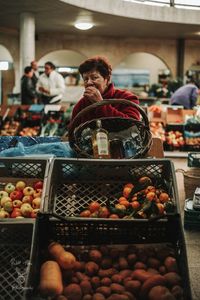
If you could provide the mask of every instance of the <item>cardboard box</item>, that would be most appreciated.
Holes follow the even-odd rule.
[[[177,106],[170,106],[166,107],[166,124],[183,124],[184,122],[184,115],[183,111],[184,111],[183,107]]]

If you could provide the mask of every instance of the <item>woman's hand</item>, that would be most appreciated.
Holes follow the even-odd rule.
[[[84,94],[84,97],[88,99],[91,103],[95,103],[103,100],[102,96],[99,90],[96,88],[92,86],[88,86],[90,87],[86,87]]]

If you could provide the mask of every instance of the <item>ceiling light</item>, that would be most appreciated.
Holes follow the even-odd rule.
[[[82,30],[88,30],[90,29],[95,25],[89,22],[76,22],[75,25],[76,28]]]

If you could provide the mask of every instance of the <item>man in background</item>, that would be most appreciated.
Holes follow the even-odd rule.
[[[32,77],[33,79],[33,71],[31,66],[28,66],[24,68],[24,74],[21,79],[21,103],[22,105],[31,104],[37,103],[37,95],[33,82]]]
[[[65,84],[64,79],[62,75],[55,71],[55,66],[51,61],[50,63],[49,61],[45,63],[45,72],[39,76],[39,78],[37,84],[36,89],[40,96],[41,103],[46,104],[55,104],[59,103],[62,99],[65,88]]]
[[[193,109],[194,106],[196,106],[197,98],[198,100],[199,90],[199,85],[192,79],[191,78],[190,82],[183,86],[177,89],[174,93],[171,98],[171,105],[179,105],[184,107],[184,109]]]
[[[39,77],[38,66],[37,60],[36,62],[35,60],[31,62],[31,67],[33,71],[33,75],[32,79],[35,89],[36,87],[36,85]]]

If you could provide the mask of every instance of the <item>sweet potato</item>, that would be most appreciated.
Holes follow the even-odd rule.
[[[44,296],[49,297],[47,296],[53,297],[61,294],[63,290],[62,277],[61,271],[59,266],[57,262],[53,261],[47,261],[43,263],[40,270],[40,280],[39,289],[42,296]]]
[[[145,264],[142,262],[139,261],[134,264],[134,269],[142,269],[147,270],[147,268],[146,264]]]
[[[181,277],[175,272],[170,272],[168,273],[167,273],[163,275],[166,280],[167,286],[172,287],[175,285],[180,285],[181,281]]]
[[[160,265],[161,264],[159,260],[153,257],[149,257],[147,260],[147,266],[150,268],[158,269]]]
[[[166,273],[167,271],[165,266],[163,265],[162,264],[159,268],[159,273],[162,275]]]
[[[88,276],[85,274],[81,272],[77,272],[73,275],[78,279],[79,282],[86,280],[89,280],[89,276]]]
[[[136,269],[138,270],[134,270],[132,273],[132,279],[138,280],[143,283],[144,282],[149,278],[152,277],[152,274],[147,272],[148,271],[146,271],[142,269]]]
[[[117,270],[113,268],[108,268],[110,269],[104,269],[106,270],[100,269],[98,273],[99,277],[103,278],[104,277],[110,277],[108,278],[113,277],[111,276],[117,273]]]
[[[162,286],[166,284],[166,280],[163,276],[158,274],[159,275],[153,275],[144,282],[141,287],[141,292],[140,290],[141,297],[145,299],[145,298],[148,294],[151,289],[155,286],[160,285]]]
[[[107,286],[102,286],[98,288],[97,287],[96,292],[99,293],[103,294],[106,298],[110,296],[111,294],[111,288]]]
[[[123,295],[121,294],[117,294],[115,293],[113,294],[106,299],[109,300],[129,300],[129,297],[128,296],[124,294]]]
[[[74,265],[76,261],[76,260],[75,256],[70,252],[66,251],[65,250],[59,243],[57,243],[54,242],[50,244],[48,248],[49,254],[55,259],[62,269],[66,270],[70,270],[74,268]]]
[[[155,274],[159,274],[159,271],[156,269],[152,268],[148,268],[147,271],[148,273]]]
[[[92,300],[92,295],[88,294],[87,294],[83,296],[82,300]]]
[[[72,283],[72,284],[67,285],[64,289],[64,293],[63,291],[64,296],[66,296],[68,300],[81,300],[82,298],[82,292],[80,286],[77,284]]]
[[[127,298],[130,300],[137,300],[133,294],[127,291],[125,292],[121,295],[125,295],[129,297]]]
[[[122,280],[123,279],[131,275],[132,271],[133,270],[127,269],[125,270],[123,270],[118,273],[122,276]]]
[[[97,276],[95,276],[91,278],[91,283],[93,288],[95,289],[99,287],[100,285],[100,278]]]
[[[64,295],[60,295],[56,297],[55,300],[68,300]]]
[[[166,258],[164,262],[164,264],[168,272],[177,272],[178,270],[177,263],[175,258],[171,256],[170,256],[166,257]]]
[[[128,262],[125,257],[119,257],[119,262],[118,260],[119,265],[119,269],[121,270],[128,269],[129,265],[128,266]]]
[[[85,262],[75,261],[74,266],[74,270],[77,271],[82,271],[82,273],[85,269]]]
[[[131,253],[133,254],[129,254],[127,257],[128,264],[131,266],[133,266],[137,260],[137,257],[135,253]]]
[[[111,278],[112,282],[115,283],[120,283],[118,284],[122,283],[123,279],[121,275],[119,274],[114,274]]]
[[[112,259],[109,257],[104,257],[103,259],[102,257],[101,266],[102,269],[107,269],[112,267]]]
[[[169,289],[164,286],[163,286],[157,285],[159,286],[154,286],[150,291],[148,295],[148,299],[151,300],[176,300],[174,296],[170,293]]]
[[[183,288],[181,286],[177,285],[173,286],[173,288],[171,289],[171,293],[175,296],[175,298],[179,300],[183,300],[184,296],[183,298]]]

